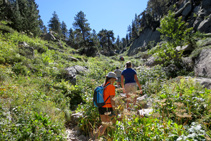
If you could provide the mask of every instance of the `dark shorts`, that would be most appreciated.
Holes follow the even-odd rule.
[[[120,83],[121,81],[121,77],[116,77],[118,78],[117,81],[118,82]]]
[[[108,108],[100,107],[98,109],[100,115],[105,115],[106,112],[110,112],[113,113],[113,109],[112,108]]]

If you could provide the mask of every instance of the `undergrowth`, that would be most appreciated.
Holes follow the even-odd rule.
[[[137,59],[131,57],[125,56],[125,61],[119,61],[119,56],[107,57],[102,55],[95,57],[88,57],[72,53],[73,49],[69,47],[62,41],[63,49],[56,43],[52,42],[48,42],[38,38],[31,38],[15,31],[12,33],[0,33],[0,130],[0,140],[65,140],[65,129],[68,128],[68,123],[73,122],[71,116],[73,112],[80,113],[83,115],[79,120],[78,126],[85,135],[89,135],[94,133],[101,123],[97,108],[93,106],[92,98],[95,87],[103,84],[106,74],[111,71],[114,71],[117,66],[122,70],[125,68],[125,63],[130,60],[136,69],[138,77],[143,89],[143,95],[149,98],[153,101],[152,105],[153,111],[149,116],[141,116],[136,112],[142,108],[142,103],[138,103],[130,112],[125,109],[125,100],[122,96],[122,89],[116,89],[116,95],[115,100],[117,105],[116,110],[119,115],[115,125],[110,126],[104,139],[123,140],[210,140],[211,132],[211,110],[211,99],[210,95],[211,91],[202,87],[192,80],[186,80],[181,77],[174,79],[169,79],[161,66],[158,66],[150,68],[143,66],[143,62]],[[69,67],[77,65],[86,67],[88,71],[82,75],[76,75],[76,84],[72,84],[65,77],[65,68]],[[78,61],[72,61],[72,56]]]

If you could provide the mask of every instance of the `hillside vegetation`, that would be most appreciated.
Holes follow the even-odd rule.
[[[121,88],[116,88],[116,95],[115,97],[117,120],[115,124],[105,123],[110,125],[106,132],[105,136],[99,137],[103,140],[138,140],[149,141],[153,140],[186,141],[198,140],[202,141],[211,140],[211,102],[210,77],[209,60],[204,62],[203,58],[208,58],[211,50],[211,39],[210,34],[201,33],[187,24],[186,20],[178,16],[182,12],[169,11],[184,4],[184,9],[188,5],[193,5],[199,9],[204,7],[209,9],[206,5],[206,0],[184,2],[184,0],[180,0],[174,5],[175,1],[149,0],[147,9],[138,16],[135,14],[135,19],[128,28],[128,33],[125,38],[115,40],[113,31],[104,29],[97,33],[90,28],[84,13],[81,10],[74,19],[78,19],[73,24],[74,29],[70,29],[67,37],[67,30],[64,23],[59,22],[58,16],[55,11],[52,18],[49,23],[49,33],[39,17],[39,12],[36,4],[34,0],[24,0],[8,1],[4,0],[1,4],[0,11],[0,140],[70,140],[67,130],[72,129],[77,129],[79,133],[75,136],[81,135],[82,140],[92,140],[93,136],[101,124],[100,117],[97,108],[93,106],[93,92],[96,87],[103,84],[107,73],[113,71],[118,67],[123,70],[127,61],[131,61],[141,84],[143,92],[141,96],[139,91],[131,97],[138,96],[138,100],[137,105],[133,105],[130,112],[125,109],[125,98]],[[161,41],[155,44],[155,42],[149,42],[144,48],[145,52],[138,49],[134,49],[135,56],[129,53],[132,45],[149,27],[152,31],[157,30],[161,36]],[[194,78],[199,76],[208,78],[208,85],[197,82]],[[200,22],[206,21],[204,28],[208,26],[210,16],[205,16]],[[151,110],[146,114],[141,114],[140,110]],[[196,22],[200,14],[192,16]],[[200,56],[203,51],[208,54]],[[194,68],[202,69],[197,72]],[[124,61],[120,60],[120,57],[124,57]],[[196,64],[201,61],[204,64]],[[205,13],[209,13],[208,9]]]
[[[84,114],[77,124],[84,135],[88,136],[99,126],[100,122],[98,113],[92,102],[92,96],[94,88],[103,83],[106,74],[110,71],[113,71],[117,65],[123,70],[126,61],[131,60],[134,65],[138,74],[139,81],[143,86],[143,94],[153,99],[153,111],[152,115],[143,117],[134,112],[125,113],[124,106],[124,102],[120,96],[121,90],[117,89],[117,93],[116,100],[119,105],[117,111],[122,114],[122,121],[117,121],[115,126],[108,130],[108,135],[105,139],[124,140],[137,140],[141,139],[146,140],[203,140],[210,139],[211,131],[211,104],[210,90],[205,88],[191,80],[187,80],[182,77],[174,79],[167,79],[169,78],[159,65],[150,69],[144,66],[140,60],[125,56],[125,62],[119,62],[119,56],[107,57],[102,55],[95,57],[87,57],[72,53],[73,49],[69,47],[62,41],[63,48],[59,47],[56,42],[48,42],[37,38],[33,38],[21,33],[14,31],[11,33],[0,33],[0,109],[0,140],[65,140],[65,130],[72,121],[71,114],[76,112]],[[71,84],[65,77],[65,68],[76,65],[85,66],[89,70],[85,73],[76,76],[76,85]],[[28,48],[23,46],[24,43],[33,48],[33,54]],[[139,103],[135,108],[136,110],[141,109],[143,103]],[[78,59],[78,62],[70,61],[70,56]],[[48,46],[52,46],[55,50],[50,50]]]

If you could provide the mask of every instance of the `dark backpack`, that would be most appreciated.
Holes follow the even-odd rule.
[[[104,101],[103,95],[105,87],[106,88],[109,84],[110,86],[110,83],[108,84],[104,87],[103,86],[99,86],[95,88],[93,98],[93,102],[95,107],[101,107],[105,105],[107,100],[111,97],[110,96]]]

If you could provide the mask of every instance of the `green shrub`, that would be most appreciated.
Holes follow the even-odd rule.
[[[71,110],[75,110],[77,108],[78,104],[82,103],[83,102],[82,98],[82,94],[81,89],[79,89],[77,85],[73,86],[75,85],[72,85],[67,81],[62,80],[61,82],[56,84],[54,87],[57,89],[61,90],[65,97],[69,97],[70,107]]]
[[[192,80],[188,80],[182,79],[180,80],[169,84],[165,84],[162,89],[159,93],[159,99],[160,99],[156,104],[156,109],[162,116],[163,117],[168,117],[172,119],[179,124],[188,124],[192,122],[197,121],[202,118],[210,112],[209,110],[211,105],[210,104],[208,100],[207,100],[211,91],[203,88],[200,84],[195,84]]]
[[[172,62],[176,64],[176,65],[180,65],[182,54],[183,53],[182,51],[178,52],[176,49],[177,46],[182,46],[182,45],[185,41],[186,37],[191,33],[192,29],[193,28],[187,28],[187,24],[183,21],[182,22],[182,17],[177,18],[176,20],[175,15],[173,12],[169,11],[167,16],[163,16],[165,17],[160,21],[160,28],[156,29],[162,34],[161,37],[162,39],[167,42],[160,44],[162,45],[157,45],[158,47],[154,50],[149,53],[153,53],[152,54],[156,53],[156,55],[160,58],[157,60],[162,60],[166,63],[163,64],[166,66],[172,63]]]
[[[2,109],[1,110],[0,115],[2,123],[1,122],[0,129],[1,133],[0,138],[2,140],[63,140],[62,131],[61,131],[59,126],[52,122],[48,116],[44,114],[31,111],[25,107],[26,108],[19,106],[14,108],[10,111],[6,111]]]
[[[12,70],[17,74],[27,75],[29,72],[28,68],[24,65],[21,63],[17,63],[13,66]]]
[[[0,56],[0,64],[4,64],[5,63],[5,59],[4,58]]]
[[[139,81],[142,86],[143,92],[143,94],[152,95],[150,94],[155,94],[160,91],[161,87],[165,81],[166,81],[167,77],[165,72],[161,66],[158,65],[152,68],[145,67],[143,66],[138,69],[140,70],[137,70],[137,74]]]

